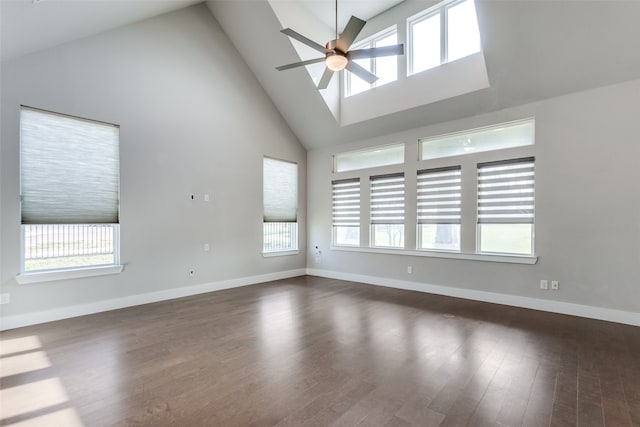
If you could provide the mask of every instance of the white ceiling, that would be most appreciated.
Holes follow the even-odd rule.
[[[82,38],[198,3],[204,0],[0,0],[0,60],[13,58]],[[402,0],[340,0],[339,5],[339,27],[343,28],[351,14],[366,20],[401,2]],[[326,26],[332,29],[335,25],[335,0],[297,0]]]
[[[0,0],[0,60],[13,58],[92,35],[201,2],[200,0],[35,0]]]
[[[402,2],[404,0],[339,0],[338,5],[338,28],[343,29],[351,15],[355,16],[364,20],[368,20],[381,13]],[[335,0],[297,0],[321,22],[330,28],[335,30],[336,6]]]

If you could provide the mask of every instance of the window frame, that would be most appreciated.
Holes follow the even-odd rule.
[[[369,176],[369,207],[370,211],[369,220],[369,246],[373,248],[404,249],[406,244],[406,176],[404,170],[403,172],[373,175]],[[383,182],[382,186],[389,186],[393,187],[401,185],[402,196],[395,196],[391,194],[384,195],[383,198],[401,198],[402,210],[401,219],[392,219],[387,222],[380,222],[374,218],[374,207],[385,207],[392,210],[397,210],[387,205],[391,204],[400,204],[397,202],[389,201],[377,204],[373,202],[374,197],[374,193],[390,193],[397,192],[398,190],[389,189],[385,190],[375,190],[375,181]],[[397,226],[401,226],[401,233],[400,244],[396,245],[389,244],[389,245],[376,244],[375,233],[376,225],[384,225],[392,227]],[[401,184],[393,182],[395,180],[401,178]],[[383,181],[389,181],[386,185]],[[402,219],[402,223],[396,222]]]
[[[448,10],[466,1],[472,1],[475,9],[475,0],[446,0],[411,16],[406,19],[406,30],[408,46],[407,53],[407,76],[411,76],[426,71],[436,68],[450,62],[448,58],[449,43],[448,24]],[[413,25],[420,23],[438,14],[440,15],[440,63],[432,67],[417,71],[414,70],[414,50],[416,47],[416,43],[414,39]],[[482,52],[481,42],[478,51],[456,59],[454,61],[476,53]]]
[[[332,245],[339,246],[350,246],[355,247],[360,246],[361,232],[362,194],[360,177],[352,178],[332,180],[332,240],[331,238]],[[357,228],[358,240],[357,244],[341,243],[337,239],[338,228]],[[354,192],[357,190],[357,205],[353,204],[351,208],[345,206],[341,203],[336,196],[340,189]],[[345,222],[349,223],[353,220],[357,217],[357,225],[336,224],[337,220],[336,216],[342,210],[356,211],[356,205],[358,210],[352,214],[353,218],[351,220],[347,219]],[[352,200],[356,200],[355,193]],[[338,188],[341,184],[343,188]]]
[[[299,253],[298,211],[299,207],[299,165],[297,162],[268,156],[263,156],[262,163],[262,185],[263,189],[262,194],[263,207],[262,236],[262,248],[261,252],[264,257],[269,257],[290,255],[294,255]],[[276,162],[288,165],[295,165],[295,193],[292,197],[295,205],[295,221],[287,220],[283,217],[282,221],[265,220],[265,196],[266,192],[265,181],[265,176],[266,170],[265,166],[269,162]],[[286,247],[278,247],[274,249],[268,249],[266,245],[267,242],[265,228],[267,224],[279,224],[281,228],[286,225],[290,229],[284,234],[288,234],[290,245]]]
[[[119,218],[120,202],[120,154],[119,149],[120,141],[119,130],[120,126],[112,123],[33,107],[20,104],[20,148],[21,156],[19,168],[20,172],[20,209],[22,218],[19,231],[19,271],[15,278],[20,283],[35,283],[79,277],[88,277],[122,272],[124,267],[120,263],[120,222]],[[117,209],[113,214],[118,222],[88,222],[78,223],[69,221],[50,223],[42,222],[43,216],[37,213],[41,208],[34,210],[31,206],[29,219],[25,222],[23,202],[25,176],[24,151],[24,141],[23,126],[30,126],[23,124],[25,110],[51,118],[58,117],[62,119],[62,123],[52,123],[51,126],[63,126],[63,122],[79,122],[104,128],[112,127],[116,129],[114,139],[104,140],[115,145],[114,169],[110,169],[114,174],[116,181],[110,185],[115,185],[117,199],[107,198],[118,204],[111,207]],[[39,225],[49,227],[82,226],[109,226],[111,230],[110,237],[112,249],[112,262],[86,265],[78,264],[50,268],[30,269],[25,268],[27,262],[25,235],[27,227]],[[58,230],[55,234],[55,239],[62,237],[62,243],[57,246],[58,253],[41,259],[63,258],[69,256],[90,256],[91,253],[67,254],[72,237],[66,231],[61,234]],[[42,203],[39,196],[29,203]],[[27,150],[33,150],[33,142],[29,142]],[[48,132],[57,135],[54,130]],[[47,235],[51,234],[48,227]],[[101,210],[101,216],[106,211]],[[66,254],[60,255],[61,250]],[[38,178],[29,178],[33,181]],[[97,133],[102,132],[96,128]],[[84,218],[90,217],[85,214]],[[75,218],[66,218],[70,220]]]
[[[400,164],[380,165],[339,172],[335,172],[335,158],[341,154],[373,151],[390,145],[373,146],[365,149],[332,154],[334,168],[330,176],[332,181],[359,178],[361,183],[361,233],[360,246],[336,245],[332,230],[331,248],[337,250],[458,259],[512,263],[533,265],[538,261],[535,251],[535,217],[533,221],[534,229],[531,242],[532,249],[530,254],[510,253],[480,252],[478,248],[479,240],[477,228],[477,188],[478,184],[477,165],[483,163],[498,162],[530,157],[535,159],[536,150],[535,133],[535,116],[525,116],[506,121],[496,121],[483,126],[461,130],[426,138],[417,138],[412,141],[404,142],[405,160]],[[458,250],[420,247],[418,209],[418,173],[426,170],[459,167],[461,171],[460,228],[460,244]],[[373,233],[370,220],[372,206],[370,187],[367,183],[373,176],[403,174],[405,178],[404,223],[404,247],[374,246]],[[525,122],[531,122],[531,143],[469,153],[458,154],[421,160],[419,140],[468,134],[478,130],[495,129]],[[515,138],[523,137],[517,132],[511,136]],[[412,180],[411,175],[415,175],[416,183]],[[409,227],[414,227],[413,233]]]
[[[535,227],[536,223],[535,218],[535,182],[536,178],[535,173],[535,168],[536,160],[534,155],[521,158],[511,158],[493,161],[478,163],[476,167],[476,244],[475,252],[481,254],[513,255],[522,256],[534,256],[535,252]],[[531,171],[533,183],[531,185],[531,221],[516,221],[512,220],[507,222],[485,221],[480,221],[480,205],[481,201],[480,190],[480,172],[483,167],[493,167],[501,165],[510,166],[520,164],[531,164],[532,171]],[[501,251],[492,251],[482,250],[482,225],[521,225],[524,224],[531,224],[530,237],[529,253]],[[512,186],[515,181],[509,181]],[[521,174],[527,172],[516,172]],[[527,198],[530,196],[522,196]]]
[[[488,152],[494,152],[502,150],[514,149],[520,147],[529,147],[535,145],[535,120],[532,118],[526,118],[517,120],[479,127],[462,131],[447,133],[418,139],[418,161],[430,161],[449,158],[459,156],[470,156]],[[502,130],[506,128],[521,126],[523,125],[529,125],[531,129],[530,138],[531,142],[527,144],[521,144],[503,145],[497,148],[480,149],[480,150],[465,152],[467,151],[435,157],[423,158],[423,146],[436,141],[449,139],[453,137],[461,137],[472,136],[483,133]]]
[[[380,47],[375,44],[395,33],[396,36],[396,43],[397,45],[398,33],[397,25],[393,25],[366,38],[359,42],[353,44],[349,49],[352,50]],[[367,92],[373,89],[398,80],[398,57],[396,57],[396,79],[379,85],[378,80],[370,84],[368,89],[353,94],[351,93],[352,79],[357,76],[347,70],[347,72],[343,74],[343,84],[344,88],[343,97],[346,98],[362,93]],[[376,58],[369,58],[369,65],[368,70],[376,76],[377,65]]]
[[[333,154],[332,157],[333,173],[338,174],[360,171],[375,168],[402,165],[405,161],[406,148],[404,143],[397,143],[387,144],[380,146],[337,153]],[[398,162],[380,162],[364,166],[354,167],[347,169],[338,170],[339,161],[339,157],[343,155],[360,156],[366,156],[372,153],[377,153],[387,151],[392,151],[401,148],[402,154],[401,153],[402,160]]]
[[[416,209],[417,213],[416,230],[416,249],[423,251],[436,251],[457,252],[461,252],[461,241],[460,230],[462,223],[462,195],[463,191],[462,184],[462,165],[456,164],[442,167],[423,169],[416,170]],[[427,177],[431,174],[446,174],[441,178],[449,181],[454,180],[456,182],[448,184],[446,187],[441,186],[433,189],[442,194],[443,189],[449,190],[446,198],[451,199],[444,202],[447,208],[455,210],[445,214],[448,218],[442,221],[429,221],[421,222],[420,215],[422,211],[420,207],[421,195],[420,186],[421,176]],[[422,247],[422,231],[423,225],[458,225],[458,234],[457,249],[453,248],[444,248]],[[426,197],[422,197],[423,201],[427,201]],[[438,215],[436,210],[432,215]],[[450,218],[456,216],[459,218]],[[453,188],[454,186],[459,188]]]

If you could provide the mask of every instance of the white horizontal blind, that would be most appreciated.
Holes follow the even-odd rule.
[[[114,224],[119,222],[119,126],[26,107],[22,107],[20,121],[22,224],[94,224],[105,223]]]
[[[291,162],[278,160],[265,157],[263,163],[263,206],[264,222],[297,222],[297,202],[298,196],[297,185],[298,180],[297,171],[298,173],[297,164]]]
[[[360,227],[360,178],[353,178],[355,179],[336,180],[332,182],[333,216],[333,227],[339,227],[343,226],[350,227]]]
[[[517,224],[534,224],[534,157],[478,164],[478,223]]]
[[[460,224],[461,220],[461,166],[424,170],[418,171],[417,180],[417,215],[419,224]]]
[[[404,173],[393,174],[378,176],[374,176],[370,178],[371,188],[371,224],[404,224],[404,192]]]

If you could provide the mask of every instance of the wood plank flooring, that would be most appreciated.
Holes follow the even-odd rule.
[[[0,425],[45,426],[497,426],[640,426],[640,328],[636,327],[401,290],[307,276],[136,307],[8,331],[0,333]]]

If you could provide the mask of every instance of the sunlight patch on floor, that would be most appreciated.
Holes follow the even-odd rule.
[[[25,373],[47,368],[51,366],[49,359],[44,351],[35,351],[30,353],[18,354],[13,356],[3,357],[0,364],[0,378],[5,378],[9,376]]]

